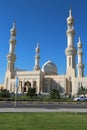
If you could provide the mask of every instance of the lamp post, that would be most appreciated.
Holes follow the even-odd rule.
[[[15,109],[17,105],[16,101],[17,99],[17,95],[18,83],[18,77],[16,75],[15,81],[16,79],[15,86],[15,107],[14,105]]]

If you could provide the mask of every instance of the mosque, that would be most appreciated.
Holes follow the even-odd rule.
[[[56,66],[52,61],[48,61],[40,68],[39,62],[40,60],[40,48],[38,44],[35,50],[36,52],[35,58],[35,62],[34,69],[31,71],[29,71],[19,70],[15,68],[16,54],[15,55],[16,37],[16,31],[15,22],[11,30],[10,38],[9,43],[10,41],[9,53],[7,56],[7,69],[5,75],[5,79],[4,88],[8,89],[11,92],[15,92],[16,80],[17,78],[18,80],[18,93],[20,93],[22,94],[27,92],[29,87],[35,87],[36,89],[37,94],[49,94],[50,92],[53,88],[58,89],[61,94],[76,95],[78,91],[78,87],[82,86],[87,87],[87,77],[84,77],[84,70],[83,57],[82,44],[80,38],[77,44],[77,51],[76,48],[74,46],[74,37],[75,33],[74,26],[74,19],[72,15],[72,11],[70,8],[69,12],[69,16],[67,19],[67,29],[66,33],[67,39],[67,46],[65,50],[66,60],[66,74],[62,75],[58,75]],[[76,54],[78,58],[78,62],[76,66],[76,63]],[[76,76],[76,72],[77,70],[77,74]]]

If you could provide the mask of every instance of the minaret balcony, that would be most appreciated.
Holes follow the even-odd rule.
[[[77,54],[82,56],[83,54],[82,50],[81,50],[77,52]]]
[[[34,66],[34,70],[40,70],[40,67],[36,65]]]
[[[35,56],[36,59],[40,59],[40,56],[38,55]]]
[[[10,54],[7,55],[7,60],[10,61],[15,61],[16,59],[16,55]]]
[[[10,43],[15,44],[16,42],[16,38],[15,37],[11,37],[9,41]]]
[[[76,55],[77,52],[75,48],[66,48],[65,53],[67,56],[74,55]]]
[[[68,29],[66,32],[67,36],[71,36],[76,34],[75,33],[74,29]]]
[[[80,63],[78,64],[77,65],[78,69],[84,69],[85,65],[84,67],[84,64]]]

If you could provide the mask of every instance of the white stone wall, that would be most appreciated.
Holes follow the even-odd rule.
[[[44,80],[44,92],[48,92],[47,91],[47,89],[49,93],[51,89],[55,88],[59,90],[61,94],[62,93],[65,93],[66,91],[66,77],[64,76],[53,75],[49,75],[44,77],[45,79]],[[46,88],[46,87],[47,87],[48,88]],[[45,90],[46,89],[46,91]]]
[[[41,78],[40,77],[41,77],[41,71],[21,71],[21,72],[17,72],[17,76],[18,76],[19,82],[21,81],[22,82],[22,86],[21,85],[19,87],[24,87],[24,84],[28,81],[28,82],[30,82],[31,85],[31,87],[34,87],[33,85],[34,85],[34,81],[36,81],[36,90],[37,90],[37,95],[40,92],[40,87],[41,87],[41,81],[40,82]],[[21,88],[18,89],[22,91]],[[29,89],[27,88],[27,89]],[[27,87],[27,86],[26,86]]]
[[[74,78],[73,83],[72,95],[77,95],[78,91],[78,87],[82,86],[81,85],[86,88],[87,88],[87,77],[79,78],[81,77],[77,78]]]

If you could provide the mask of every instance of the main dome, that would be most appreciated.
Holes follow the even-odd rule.
[[[47,75],[57,75],[57,68],[55,64],[51,61],[47,61],[42,67],[42,72],[43,72]]]

